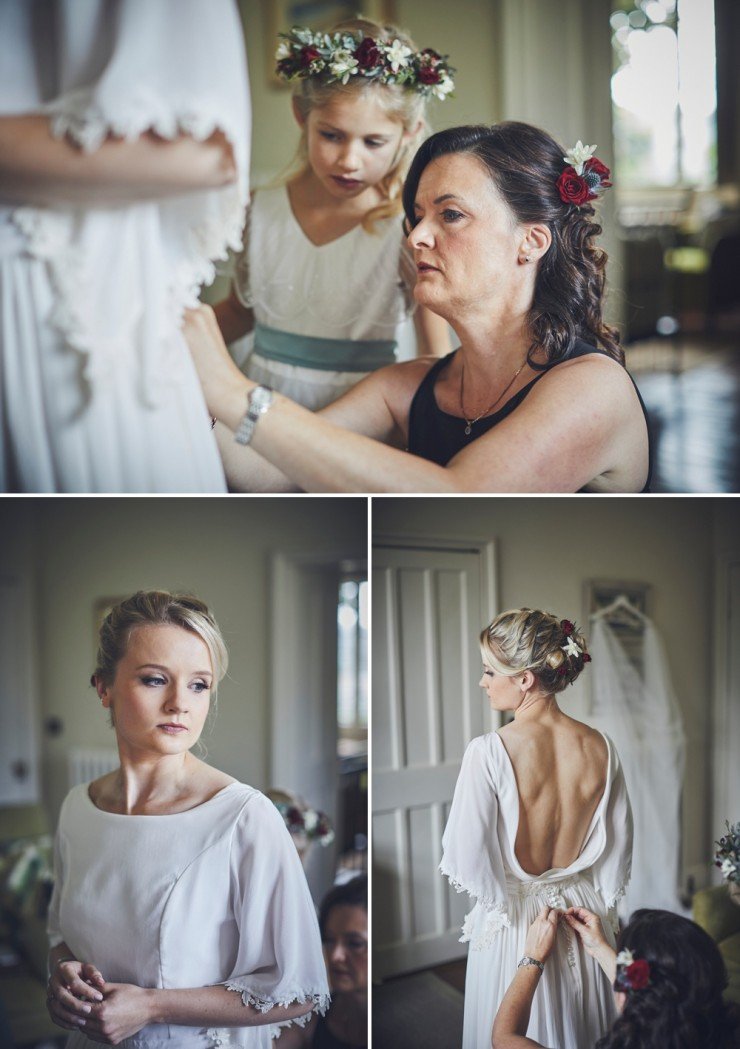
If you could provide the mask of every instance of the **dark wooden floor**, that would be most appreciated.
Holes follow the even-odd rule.
[[[697,338],[683,337],[634,343],[626,348],[627,364],[639,388],[648,412],[654,453],[653,492],[724,493],[740,493],[740,340],[711,343]]]

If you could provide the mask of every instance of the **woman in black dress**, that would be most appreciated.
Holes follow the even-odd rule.
[[[524,123],[454,128],[431,136],[416,154],[403,192],[409,244],[417,265],[416,301],[450,322],[462,346],[444,359],[420,358],[382,368],[316,416],[244,378],[230,360],[211,310],[205,307],[188,315],[186,332],[211,412],[217,419],[220,444],[232,488],[246,490],[433,492],[638,492],[648,488],[650,468],[645,408],[627,371],[616,331],[602,319],[606,256],[594,243],[600,231],[591,202],[608,183],[609,171],[581,142],[569,154],[545,132]]]

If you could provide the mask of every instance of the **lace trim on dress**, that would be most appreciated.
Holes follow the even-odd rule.
[[[511,928],[511,922],[504,908],[500,906],[492,910],[486,910],[482,924],[472,916],[476,914],[475,909],[467,914],[464,919],[461,936],[458,942],[470,942],[472,950],[484,950],[492,945],[497,934],[505,928]]]
[[[503,909],[503,904],[474,886],[467,884],[450,869],[443,859],[438,868],[443,875],[447,878],[454,889],[459,893],[466,893],[472,897],[488,911],[494,911],[498,909]]]
[[[89,303],[95,299],[89,262],[74,237],[79,221],[79,208],[64,209],[21,207],[11,213],[12,220],[27,237],[29,253],[48,264],[56,302],[49,320],[67,344],[83,357],[83,377],[92,386],[113,374],[115,364],[126,359],[126,350],[130,348],[137,317],[132,314],[130,326],[105,340],[89,321]],[[177,107],[147,92],[127,100],[127,110],[115,116],[106,113],[84,90],[65,97],[64,112],[54,112],[54,103],[43,110],[50,116],[52,132],[56,137],[69,136],[88,153],[100,147],[109,134],[132,141],[149,130],[168,140],[185,133],[202,142],[217,131],[222,131],[236,153],[238,137],[223,117],[210,115],[220,111],[215,99],[208,104],[183,101]],[[199,286],[213,282],[216,272],[214,260],[226,260],[229,248],[239,250],[246,199],[239,177],[233,185],[202,191],[219,195],[211,203],[212,210],[183,233],[179,257],[166,278],[158,329],[162,333],[177,331],[186,307],[196,307]],[[175,366],[179,341],[160,336],[157,359],[142,362],[152,382],[147,384],[148,400],[156,402],[152,392],[160,384],[176,383],[182,369]]]
[[[605,899],[606,914],[606,918],[610,925],[615,936],[619,933],[618,905],[626,893],[630,878],[630,872],[628,871],[626,876],[615,893]]]
[[[263,1014],[278,1006],[285,1007],[298,1002],[311,1003],[311,1011],[294,1019],[278,1021],[270,1027],[273,1040],[279,1038],[283,1028],[293,1025],[305,1027],[314,1013],[325,1014],[330,1004],[330,995],[322,992],[307,992],[300,990],[285,993],[279,998],[267,998],[251,993],[246,980],[235,979],[225,983],[226,989],[240,993],[244,1005],[253,1007]],[[206,1034],[213,1040],[213,1047],[226,1047],[241,1044],[230,1039],[234,1032],[229,1029],[209,1029]]]

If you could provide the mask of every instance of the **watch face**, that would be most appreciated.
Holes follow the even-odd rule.
[[[272,404],[273,398],[273,392],[269,387],[263,386],[257,386],[252,392],[249,399],[250,408],[255,411],[262,412],[266,410]]]

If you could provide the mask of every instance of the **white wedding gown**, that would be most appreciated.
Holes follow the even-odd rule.
[[[632,838],[630,805],[617,753],[608,737],[608,772],[605,790],[591,822],[579,856],[566,868],[549,870],[536,877],[523,871],[514,853],[519,817],[519,800],[513,768],[500,735],[494,732],[472,740],[466,749],[444,835],[441,870],[458,890],[475,898],[475,906],[465,919],[461,940],[470,941],[465,990],[463,1049],[489,1049],[494,1017],[523,955],[526,932],[543,905],[561,908],[580,905],[600,915],[609,941],[615,943],[613,928],[617,903],[629,882]],[[535,995],[527,1035],[551,1049],[592,1049],[596,1041],[607,1031],[616,1015],[611,985],[596,962],[585,953],[574,932],[562,926]]]
[[[151,988],[195,988],[223,984],[268,1016],[273,1006],[308,1000],[316,1011],[327,1009],[329,996],[316,914],[296,848],[275,806],[258,790],[233,782],[205,803],[181,813],[160,816],[118,815],[99,810],[90,799],[87,784],[73,788],[63,803],[55,843],[55,885],[49,913],[49,934],[52,947],[64,941],[77,959],[95,964],[107,982],[128,983]],[[153,1023],[120,1044],[126,1049],[209,1049],[228,1046],[243,1049],[268,1049],[286,1023],[237,1028],[191,1027]],[[66,1049],[94,1049],[82,1031],[69,1036]],[[311,1014],[294,1022],[305,1024]]]
[[[180,328],[184,307],[197,305],[198,286],[213,279],[213,261],[240,247],[248,186],[250,112],[242,29],[233,0],[48,0],[4,0],[0,5],[0,115],[47,115],[55,137],[68,137],[90,154],[112,135],[132,140],[150,131],[167,140],[186,132],[201,141],[220,129],[232,145],[238,180],[227,187],[111,206],[94,203],[36,206],[31,198],[22,206],[0,198],[0,492],[224,492],[225,479],[201,389]]]

